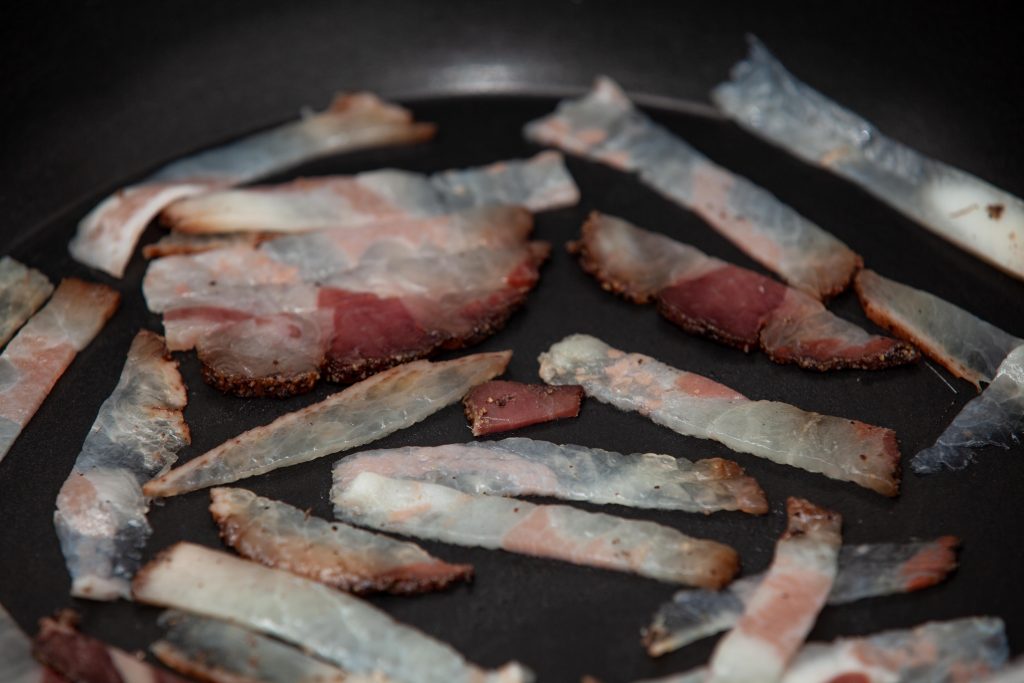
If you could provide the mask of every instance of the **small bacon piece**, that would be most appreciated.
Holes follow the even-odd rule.
[[[885,631],[867,637],[842,638],[830,643],[810,643],[804,646],[781,679],[781,683],[892,683],[896,681],[910,681],[954,683],[968,683],[1000,668],[1009,656],[1004,624],[1001,619],[990,617],[973,617],[941,622],[929,622],[912,629]],[[635,683],[706,683],[708,669],[698,668],[685,673],[641,681]],[[1011,678],[1005,683],[1016,683],[1019,679]],[[765,679],[751,677],[748,681]]]
[[[1013,276],[1024,280],[1024,201],[975,176],[924,155],[884,135],[874,125],[798,80],[756,38],[750,37],[749,57],[732,68],[731,80],[716,86],[711,97],[720,110],[748,131],[776,145],[804,161],[827,170],[855,184],[934,233]]]
[[[636,411],[655,422],[684,435],[716,440],[732,449],[860,485],[887,496],[896,496],[899,489],[899,452],[894,431],[853,420],[803,411],[791,405],[772,401],[754,401],[702,375],[681,371],[642,354],[626,354],[589,335],[571,335],[540,355],[540,376],[550,384],[581,384],[588,395],[625,411]]]
[[[842,605],[862,599],[917,591],[941,582],[956,566],[956,548],[960,541],[954,537],[946,536],[929,542],[857,545],[840,547],[838,572],[828,597],[828,605]],[[660,656],[734,626],[742,614],[746,603],[764,577],[763,573],[739,579],[722,591],[690,590],[680,591],[658,609],[651,626],[644,630],[643,641],[650,656]]]
[[[141,553],[151,532],[146,516],[150,502],[142,494],[142,485],[151,478],[167,471],[177,459],[177,452],[191,441],[183,415],[187,394],[175,360],[171,359],[162,338],[147,330],[141,330],[133,341],[117,386],[101,407],[72,470],[58,494],[54,523],[72,579],[71,596],[99,600],[130,598],[130,580],[141,563]]]
[[[388,477],[444,485],[467,493],[508,496],[540,496],[602,504],[616,504],[640,508],[677,510],[708,513],[721,510],[740,510],[755,515],[769,511],[764,494],[753,478],[744,475],[742,468],[730,461],[714,458],[692,462],[684,458],[650,453],[626,455],[599,449],[518,438],[428,447],[412,447],[367,451],[342,458],[334,468],[334,487],[341,490],[361,472],[371,472]]]
[[[554,387],[547,385],[539,385],[500,380],[493,380],[474,388],[463,400],[466,416],[471,423],[473,436],[482,436],[516,429],[546,422],[578,416],[583,395],[583,387],[575,386]]]
[[[66,683],[66,679],[50,669],[43,667],[33,658],[31,641],[21,630],[1,604],[0,607],[0,681],[7,683]]]
[[[945,468],[953,470],[963,469],[974,460],[976,449],[988,446],[997,446],[1007,449],[1020,444],[1024,438],[1024,343],[1009,353],[1000,365],[992,382],[983,392],[965,405],[932,446],[917,453],[909,463],[916,474],[928,474],[937,472]]]
[[[460,545],[484,547],[635,574],[664,581],[718,589],[729,582],[738,570],[738,556],[732,548],[717,542],[692,538],[670,527],[598,513],[592,513],[561,505],[539,505],[503,497],[468,494],[440,485],[387,478],[371,472],[362,472],[350,481],[331,490],[336,516],[352,523],[384,531]]]
[[[163,639],[152,644],[149,649],[165,665],[184,675],[212,683],[388,683],[383,676],[352,675],[306,654],[300,650],[247,629],[214,619],[208,619],[170,610],[160,616],[158,623],[167,629]]]
[[[861,304],[868,317],[878,325],[911,342],[953,374],[974,384],[980,390],[980,382],[992,383],[1000,364],[1013,349],[1024,344],[1024,340],[1009,334],[962,309],[930,293],[901,284],[869,270],[862,270],[855,278],[855,288]]]
[[[40,630],[33,642],[33,654],[41,662],[75,683],[187,683],[185,679],[149,665],[138,657],[80,633],[75,627],[77,616],[65,610],[57,619],[45,618],[40,621]]]
[[[805,500],[791,497],[787,502],[788,527],[777,544],[773,561],[764,578],[746,601],[744,612],[733,629],[718,642],[708,666],[710,673],[706,683],[773,683],[781,678],[791,660],[803,644],[828,596],[837,572],[841,533],[841,515],[817,506]]]
[[[0,356],[0,462],[4,458],[19,435],[46,398],[51,390],[78,353],[85,348],[100,331],[117,308],[120,298],[118,293],[105,285],[89,283],[75,278],[67,278],[62,281],[51,299],[44,308],[30,319],[14,338]]]
[[[717,165],[669,131],[656,124],[636,108],[617,84],[606,77],[599,77],[589,94],[577,100],[562,100],[555,113],[527,124],[524,135],[533,142],[552,145],[625,171],[636,171],[641,181],[674,202],[694,212],[743,251],[791,285],[818,299],[825,299],[844,290],[861,263],[860,257],[835,237],[802,216],[767,191]]]
[[[137,602],[184,610],[212,618],[222,619],[265,633],[305,649],[310,653],[355,674],[381,674],[399,683],[528,683],[533,675],[515,662],[495,671],[485,671],[468,662],[450,646],[398,622],[365,601],[298,576],[193,544],[179,543],[161,553],[137,574],[132,587]]]
[[[709,257],[690,246],[639,228],[623,220],[594,212],[583,225],[581,240],[570,245],[570,250],[579,253],[582,268],[596,277],[605,289],[617,292],[638,303],[654,300],[661,315],[685,330],[747,351],[760,346],[772,360],[821,371],[847,368],[880,369],[916,361],[920,355],[907,343],[871,334],[829,312],[819,300],[752,271]]]
[[[223,146],[210,149],[170,164],[138,184],[119,190],[103,201],[82,219],[69,247],[70,254],[80,262],[99,269],[115,277],[122,277],[140,235],[149,223],[164,207],[178,199],[251,181],[319,157],[369,147],[416,143],[431,138],[437,129],[431,124],[414,123],[409,111],[383,101],[369,93],[339,94],[325,111],[245,137]]]
[[[412,594],[444,589],[456,581],[467,581],[472,578],[473,566],[448,564],[430,555],[419,546],[355,528],[340,522],[328,522],[284,503],[261,497],[239,488],[214,488],[211,492],[210,512],[219,527],[222,539],[243,556],[268,566],[285,570],[355,594],[386,592],[397,594]]]
[[[37,270],[28,267],[5,255],[0,261],[0,349],[4,346],[24,323],[40,308],[53,291],[53,287],[48,278]]]
[[[414,424],[457,401],[471,388],[504,372],[511,357],[510,351],[471,355],[445,362],[418,361],[402,365],[369,378],[306,408],[284,415],[267,425],[250,430],[146,484],[143,489],[147,496],[172,496],[207,487],[228,483],[366,444]]]
[[[562,154],[545,152],[526,160],[503,161],[482,167],[436,173],[428,176],[399,170],[374,171],[350,176],[333,176],[301,179],[287,183],[210,193],[176,202],[164,209],[160,219],[176,231],[188,233],[275,232],[299,232],[373,225],[399,220],[435,216],[471,208],[493,205],[520,205],[534,212],[576,205],[580,192],[565,167]]]

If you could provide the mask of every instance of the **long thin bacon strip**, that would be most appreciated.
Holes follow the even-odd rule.
[[[891,280],[869,270],[862,270],[855,279],[855,289],[865,312],[875,323],[912,342],[927,355],[942,365],[953,374],[972,383],[980,389],[980,382],[991,383],[996,374],[999,366],[1012,350],[1024,343],[1024,339],[1009,334],[966,311],[932,294]]]
[[[918,360],[919,353],[907,343],[871,334],[828,311],[820,301],[799,290],[788,287],[758,273],[709,257],[691,246],[639,228],[623,220],[594,211],[583,226],[581,240],[570,245],[570,250],[579,253],[581,266],[600,281],[604,288],[617,292],[639,304],[654,300],[660,313],[681,328],[748,351],[759,346],[773,361],[821,371],[846,368],[881,369]]]
[[[47,305],[27,322],[0,356],[0,462],[4,458],[23,429],[32,418],[51,390],[78,353],[86,347],[99,332],[116,309],[120,298],[118,293],[105,285],[88,283],[74,278],[65,278]]]
[[[142,493],[142,486],[146,481],[167,471],[177,459],[177,452],[190,442],[189,430],[182,416],[188,397],[176,361],[170,358],[162,337],[143,329],[135,336],[117,386],[101,407],[72,470],[58,495],[54,522],[72,579],[71,596],[99,600],[130,598],[130,580],[141,563],[141,552],[152,530],[146,518],[149,502]]]
[[[733,629],[719,641],[709,663],[710,674],[706,683],[773,683],[779,680],[790,661],[804,643],[828,597],[837,572],[841,533],[841,515],[801,499],[789,498],[787,502],[788,527],[776,546],[774,558],[764,578],[747,599],[744,612]]]
[[[301,410],[284,415],[267,425],[250,430],[146,484],[143,490],[147,496],[172,496],[198,489],[228,483],[366,444],[418,422],[460,399],[470,388],[503,373],[511,357],[510,351],[469,355],[455,360],[441,362],[415,361],[376,375]]]
[[[406,625],[398,623],[382,611],[361,600],[308,579],[193,544],[180,543],[164,551],[138,573],[133,583],[134,598],[139,602],[186,611],[231,622],[281,639],[355,674],[382,674],[399,683],[514,683],[532,681],[532,675],[518,664],[510,664],[497,671],[487,672],[469,663],[456,650]]]
[[[592,513],[561,505],[538,505],[504,497],[467,494],[441,485],[387,478],[371,472],[363,472],[344,484],[333,487],[331,496],[336,516],[350,522],[375,529],[466,546],[478,546],[631,573],[663,581],[714,588],[728,584],[738,569],[738,556],[732,548],[716,542],[692,538],[672,528],[650,522],[625,519],[601,513]]]
[[[214,192],[176,202],[164,209],[160,219],[176,231],[188,233],[275,232],[303,232],[321,229],[351,228],[397,220],[435,216],[471,208],[492,205],[521,205],[534,212],[571,206],[579,201],[579,191],[565,167],[562,156],[554,152],[545,152],[526,160],[503,161],[482,167],[436,173],[428,176],[399,170],[374,171],[350,176],[335,176],[301,179],[283,184]]]
[[[716,87],[711,96],[717,106],[741,126],[806,162],[821,167],[852,182],[931,231],[1015,277],[1024,279],[1024,201],[970,174],[930,158],[882,134],[872,124],[798,80],[756,39],[751,37],[748,57],[733,68],[730,80]]]
[[[540,376],[551,384],[581,384],[588,395],[626,411],[635,411],[680,434],[719,441],[734,450],[858,484],[890,497],[899,493],[899,452],[894,431],[853,420],[806,412],[786,403],[751,400],[727,387],[698,374],[681,371],[642,354],[626,354],[589,335],[571,335],[540,355]]]
[[[180,612],[170,611],[164,613],[158,621],[167,630],[163,638],[150,646],[151,651],[165,665],[184,675],[212,683],[388,683],[383,676],[352,675],[306,654],[300,650],[247,629],[214,619],[208,619]]]
[[[74,683],[187,683],[185,679],[152,666],[136,656],[80,633],[75,627],[75,616],[66,612],[57,619],[43,618],[33,644],[33,653],[38,660]]]
[[[67,680],[55,672],[40,665],[33,657],[31,642],[27,635],[22,632],[15,621],[0,604],[0,681],[7,683],[62,683]]]
[[[361,472],[373,472],[382,476],[444,485],[467,493],[508,496],[540,496],[602,504],[616,504],[641,508],[666,509],[708,513],[720,510],[739,510],[753,514],[764,514],[768,509],[764,494],[753,478],[744,475],[742,469],[731,461],[715,458],[692,462],[684,458],[651,453],[625,455],[600,449],[510,437],[506,440],[367,451],[349,456],[339,461],[334,470],[334,486],[343,489]]]
[[[526,125],[525,136],[533,142],[555,146],[626,171],[635,171],[645,184],[699,216],[748,255],[798,289],[820,300],[843,291],[862,262],[859,256],[833,236],[805,218],[765,190],[719,166],[635,108],[620,87],[606,77],[600,77],[591,92],[581,99],[561,101],[555,113]]]
[[[940,583],[956,566],[956,548],[959,539],[947,536],[928,542],[859,545],[840,547],[838,572],[827,600],[829,605],[840,605],[866,598],[913,592]],[[743,613],[746,602],[765,577],[763,573],[736,580],[723,591],[689,590],[679,591],[671,600],[660,607],[650,627],[644,630],[644,643],[650,656],[660,656],[734,626]]]
[[[781,679],[781,683],[891,683],[898,681],[957,683],[969,683],[1000,668],[1008,657],[1008,648],[1003,621],[992,617],[973,617],[940,622],[929,622],[912,629],[884,631],[867,637],[842,638],[830,643],[809,643],[802,649]],[[689,672],[635,683],[706,683],[708,672],[706,668],[699,668]]]
[[[75,260],[121,278],[138,239],[149,222],[163,209],[177,199],[248,182],[322,156],[369,147],[416,143],[433,137],[436,129],[432,124],[413,123],[410,112],[367,93],[339,95],[325,111],[257,133],[169,164],[140,183],[120,190],[103,201],[81,220],[69,249]]]
[[[5,255],[0,261],[0,349],[4,346],[24,323],[40,308],[53,291],[53,286],[45,275],[34,269],[28,267]]]
[[[1024,343],[1009,353],[1000,365],[992,382],[983,392],[965,405],[932,446],[921,451],[912,458],[910,464],[915,473],[922,474],[934,473],[946,468],[954,470],[963,469],[973,461],[976,449],[988,446],[998,446],[1005,449],[1021,444],[1024,439]]]
[[[448,564],[430,555],[419,546],[355,528],[340,522],[328,522],[284,503],[257,496],[246,490],[234,488],[214,488],[211,492],[211,512],[220,529],[222,539],[243,556],[271,567],[283,569],[345,591],[360,594],[384,591],[399,594],[411,594],[442,589],[455,582],[470,580],[473,566]]]

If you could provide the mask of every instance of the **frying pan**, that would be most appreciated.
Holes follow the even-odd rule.
[[[971,258],[845,183],[790,158],[721,120],[696,114],[686,101],[700,101],[745,51],[744,33],[756,33],[801,78],[870,119],[891,136],[1023,195],[1021,41],[1002,4],[948,8],[929,3],[589,3],[335,3],[183,2],[159,5],[123,2],[7,5],[0,26],[3,138],[0,157],[0,249],[56,277],[76,275],[111,283],[125,296],[121,309],[100,336],[77,358],[0,467],[0,600],[27,630],[56,609],[71,606],[83,613],[82,630],[129,650],[145,648],[158,634],[154,609],[125,603],[93,604],[68,598],[69,583],[52,525],[54,501],[101,403],[114,386],[131,338],[139,327],[160,328],[138,292],[145,264],[137,256],[120,282],[71,262],[65,248],[78,219],[101,197],[172,158],[293,117],[301,105],[322,106],[335,90],[367,88],[410,105],[420,119],[441,124],[438,140],[420,147],[365,152],[314,163],[276,179],[390,166],[428,172],[535,152],[518,133],[523,122],[551,110],[556,97],[579,94],[599,72],[617,78],[661,122],[719,162],[764,186],[851,245],[878,272],[936,293],[1011,332],[1024,335],[1024,285]],[[1003,616],[1014,653],[1024,650],[1024,559],[1019,542],[1024,526],[1018,491],[1024,480],[1024,448],[986,450],[968,471],[921,477],[906,473],[903,494],[895,500],[678,435],[591,400],[578,420],[526,428],[518,435],[613,449],[734,458],[762,483],[773,505],[766,517],[610,510],[730,543],[740,551],[745,573],[765,568],[782,527],[785,496],[802,495],[843,513],[846,542],[883,542],[956,534],[964,539],[960,570],[945,584],[919,593],[824,609],[810,638],[819,640],[974,614]],[[611,169],[570,158],[569,165],[584,193],[580,206],[539,216],[536,233],[557,245],[539,287],[505,329],[478,348],[516,350],[508,377],[535,381],[537,353],[570,332],[592,332],[619,348],[651,354],[675,366],[706,374],[746,394],[895,428],[906,456],[931,443],[974,391],[928,363],[890,371],[814,374],[683,334],[648,310],[603,293],[561,248],[592,208],[616,214],[748,267],[759,268],[696,218]],[[613,682],[683,670],[707,660],[714,638],[652,661],[639,646],[639,630],[676,588],[650,580],[503,553],[425,543],[431,553],[478,568],[473,585],[417,598],[373,598],[387,612],[450,643],[478,663],[492,666],[518,657],[547,681],[572,681],[587,672]],[[183,461],[235,434],[330,394],[331,386],[285,401],[224,398],[202,383],[193,355],[180,357],[191,400],[186,413],[194,439]],[[335,456],[242,482],[243,486],[330,517],[329,472]],[[201,491],[154,506],[148,556],[180,538],[220,546]],[[429,445],[470,439],[459,407],[454,407],[373,446]],[[870,327],[851,294],[831,304],[840,315]]]

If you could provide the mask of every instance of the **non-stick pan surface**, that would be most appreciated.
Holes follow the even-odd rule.
[[[69,582],[52,525],[53,503],[100,405],[114,386],[131,338],[140,326],[160,330],[160,320],[146,311],[138,286],[146,265],[136,257],[123,281],[113,281],[70,261],[65,248],[78,219],[102,196],[170,158],[291,117],[302,104],[321,106],[335,89],[368,88],[403,99],[421,119],[439,123],[438,140],[420,147],[361,153],[313,163],[285,176],[354,172],[384,166],[430,171],[535,153],[519,134],[523,123],[552,109],[558,95],[579,93],[596,73],[609,73],[642,98],[652,115],[720,163],[763,185],[862,253],[871,268],[949,299],[1013,333],[1024,335],[1024,286],[966,255],[836,178],[802,164],[723,121],[690,115],[677,99],[702,99],[744,52],[743,33],[755,32],[801,77],[872,120],[896,138],[1023,195],[1020,41],[1000,6],[946,10],[926,5],[816,3],[783,7],[726,3],[663,7],[644,3],[428,4],[378,2],[359,4],[178,3],[173,5],[86,4],[6,10],[0,77],[5,140],[0,157],[1,249],[55,277],[76,275],[108,282],[121,290],[125,302],[108,327],[76,360],[0,467],[0,600],[28,630],[41,617],[69,605],[83,613],[82,630],[130,650],[145,648],[157,635],[156,610],[127,603],[96,604],[68,598]],[[734,458],[763,484],[773,511],[760,519],[724,512],[709,517],[618,509],[605,511],[656,521],[736,546],[746,573],[764,569],[784,523],[782,508],[787,495],[800,495],[842,512],[847,542],[896,541],[953,534],[964,539],[960,568],[948,583],[913,595],[871,600],[824,610],[811,637],[820,640],[978,613],[1004,617],[1014,653],[1024,650],[1024,559],[1019,543],[1024,527],[1019,491],[1024,480],[1024,448],[986,450],[970,470],[922,478],[909,473],[897,500],[674,434],[639,417],[589,401],[579,419],[521,430],[518,435],[613,449]],[[568,162],[584,196],[579,207],[538,216],[537,235],[557,246],[528,305],[479,350],[515,349],[509,378],[535,381],[538,353],[570,332],[590,332],[621,348],[651,354],[673,365],[705,374],[752,396],[895,428],[906,457],[930,443],[975,391],[930,363],[882,372],[810,373],[686,335],[646,309],[614,299],[581,271],[563,249],[591,208],[616,214],[748,267],[758,267],[695,217],[613,170],[572,158]],[[639,630],[675,587],[636,577],[503,553],[425,543],[431,553],[478,568],[474,584],[426,597],[372,599],[396,618],[419,626],[486,666],[520,658],[546,681],[573,681],[586,672],[612,682],[682,670],[707,660],[714,638],[651,661],[639,645]],[[291,400],[241,400],[222,396],[201,382],[194,356],[182,354],[193,442],[183,461],[240,432],[332,393],[331,385]],[[330,517],[328,490],[334,456],[241,482],[242,486]],[[181,538],[220,547],[203,490],[154,506],[148,556]],[[432,445],[471,438],[458,406],[374,445]],[[831,305],[840,315],[871,327],[848,293]]]

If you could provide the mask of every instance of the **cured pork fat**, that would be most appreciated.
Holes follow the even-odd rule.
[[[28,267],[5,255],[0,261],[0,350],[17,331],[43,304],[53,291],[53,287],[48,278],[39,271]]]

